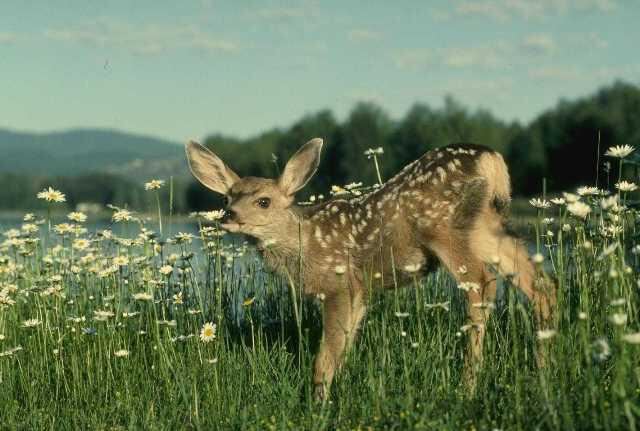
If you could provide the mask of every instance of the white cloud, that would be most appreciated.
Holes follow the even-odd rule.
[[[552,15],[563,15],[568,13],[583,12],[593,13],[612,12],[619,7],[617,0],[463,0],[452,3],[452,13],[461,16],[474,16],[490,18],[499,21],[508,21],[515,18],[529,19],[536,18],[541,18]]]
[[[11,44],[15,43],[18,39],[18,38],[17,34],[8,32],[0,32],[0,44]]]
[[[348,40],[354,42],[366,42],[375,41],[381,39],[382,35],[378,32],[366,29],[352,29],[347,35]]]
[[[561,66],[555,65],[553,66],[545,66],[539,67],[529,70],[529,76],[534,79],[541,80],[563,80],[572,81],[577,79],[582,75],[575,66]]]
[[[268,7],[260,9],[253,9],[249,11],[249,15],[262,19],[279,21],[298,20],[319,17],[319,9],[316,3],[310,2],[306,2],[299,5],[288,7]]]
[[[157,54],[176,49],[198,49],[212,53],[228,53],[238,50],[239,46],[235,42],[219,38],[193,24],[173,25],[149,24],[138,26],[106,19],[102,19],[94,22],[82,24],[66,28],[54,28],[46,30],[44,34],[47,39],[68,43],[76,43],[94,46],[124,49],[136,54],[147,55]]]
[[[497,68],[507,63],[506,56],[511,50],[511,46],[503,42],[499,42],[491,45],[450,48],[445,50],[442,54],[442,63],[453,68],[480,67],[491,69]]]
[[[432,62],[433,58],[431,51],[427,49],[406,49],[401,51],[395,56],[394,61],[397,68],[404,70],[414,70],[424,68]]]
[[[537,55],[542,54],[546,55],[551,53],[555,50],[556,46],[555,42],[552,36],[548,34],[531,34],[524,38],[520,46],[526,51],[532,54],[536,54]]]

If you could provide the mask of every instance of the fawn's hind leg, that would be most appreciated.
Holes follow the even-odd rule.
[[[315,359],[313,380],[315,387],[315,397],[321,399],[325,397],[336,372],[340,367],[346,353],[355,339],[359,325],[366,312],[366,306],[364,292],[359,283],[351,283],[350,287],[332,293],[325,298],[323,312],[323,334],[318,353]]]

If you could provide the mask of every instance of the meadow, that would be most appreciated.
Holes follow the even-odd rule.
[[[529,224],[530,242],[537,268],[556,282],[558,302],[552,327],[538,327],[526,302],[507,280],[499,280],[500,293],[487,328],[485,363],[472,392],[461,378],[468,332],[464,292],[443,270],[383,293],[371,288],[371,305],[357,341],[325,401],[314,401],[310,370],[321,332],[321,298],[305,298],[295,280],[284,280],[265,270],[249,243],[228,236],[216,226],[222,213],[214,210],[191,215],[196,234],[175,232],[158,190],[169,185],[155,179],[145,185],[158,210],[152,217],[114,206],[109,228],[89,229],[87,215],[76,212],[65,214],[56,209],[64,202],[64,192],[46,188],[37,196],[49,205],[46,213],[25,215],[22,226],[6,230],[0,250],[0,429],[426,429],[509,430],[513,429],[606,430],[637,429],[640,416],[640,360],[638,207],[632,201],[637,185],[621,177],[607,190],[586,186],[558,196],[541,196],[530,201],[537,215]],[[613,146],[607,153],[611,161],[622,165],[634,148]],[[360,193],[356,187],[334,187],[334,194]],[[545,351],[547,366],[536,365],[536,351]]]

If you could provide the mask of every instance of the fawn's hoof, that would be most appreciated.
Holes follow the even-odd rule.
[[[324,402],[326,399],[328,395],[328,389],[326,385],[324,384],[315,384],[314,393],[314,400],[317,402]]]

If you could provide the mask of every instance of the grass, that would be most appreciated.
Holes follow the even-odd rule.
[[[7,230],[0,254],[0,429],[379,429],[636,429],[640,413],[640,346],[636,230],[637,210],[620,206],[625,196],[616,193],[605,210],[600,196],[586,194],[579,199],[592,209],[584,219],[573,214],[565,203],[538,210],[533,225],[548,274],[557,279],[558,305],[553,328],[537,328],[525,300],[505,280],[487,331],[484,365],[474,392],[461,381],[466,344],[464,295],[447,274],[438,272],[410,287],[383,292],[371,290],[370,308],[359,337],[326,402],[317,404],[312,398],[311,368],[320,335],[321,318],[319,301],[292,295],[286,283],[265,270],[247,245],[224,239],[215,227],[204,227],[205,217],[199,217],[200,237],[177,233],[167,241],[148,230],[135,214],[120,214],[112,232],[87,232],[80,221],[61,227],[61,220],[31,220],[20,230]],[[206,343],[198,336],[207,321],[216,324],[216,338]],[[547,367],[536,367],[535,350],[547,351]]]

